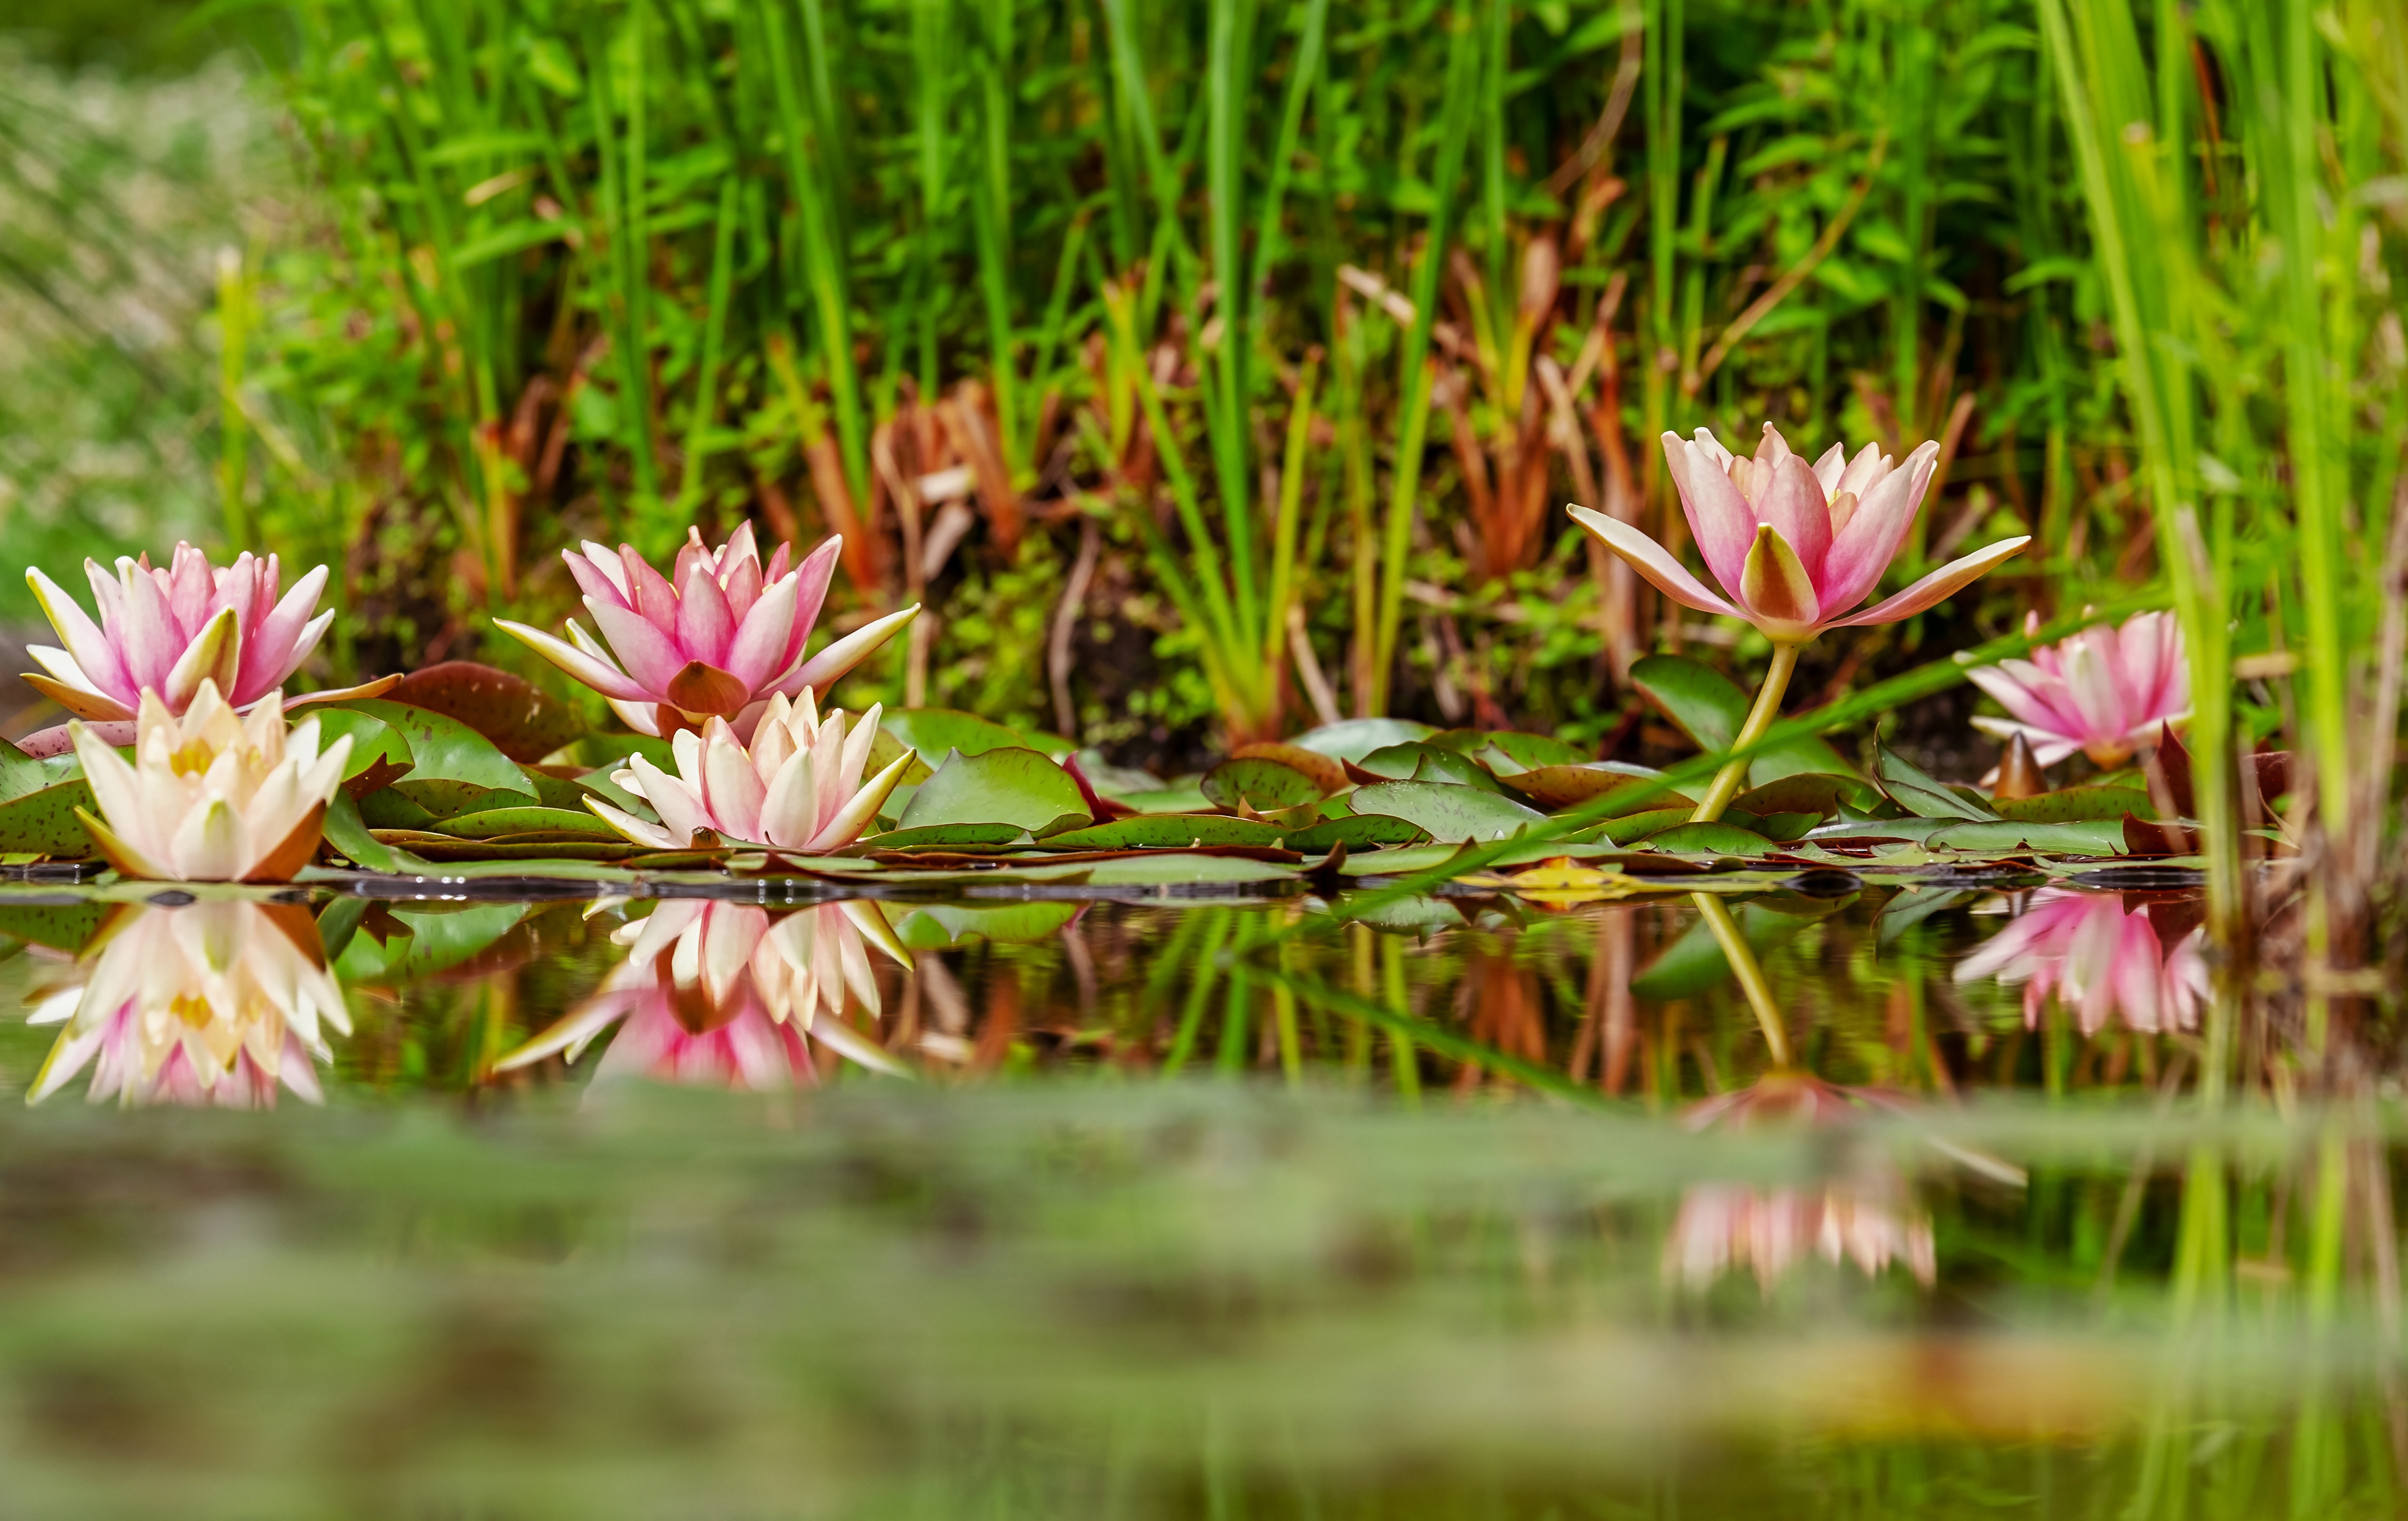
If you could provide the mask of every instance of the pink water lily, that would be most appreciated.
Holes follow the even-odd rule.
[[[2164,724],[2185,724],[2191,712],[2187,663],[2180,623],[2169,612],[2144,612],[2132,617],[2118,629],[2102,622],[2057,644],[2033,649],[2028,658],[1970,669],[1967,676],[2008,710],[2009,718],[1974,717],[1973,725],[2004,739],[2023,735],[2040,766],[2051,766],[2080,750],[2100,767],[2114,768],[2129,760],[2138,747],[2154,739]],[[2027,628],[2038,627],[2037,614],[2028,616]]]
[[[629,840],[656,849],[686,849],[699,831],[711,831],[726,840],[768,845],[803,854],[825,854],[852,844],[873,822],[913,757],[908,748],[876,776],[863,780],[868,755],[878,735],[881,708],[875,705],[848,729],[840,710],[821,720],[808,687],[795,705],[781,693],[770,697],[748,748],[723,717],[708,718],[701,731],[681,730],[670,740],[678,772],[666,773],[639,754],[612,777],[616,784],[644,796],[661,819],[656,825],[589,795],[586,806]]]
[[[1734,456],[1704,427],[1689,441],[1669,432],[1662,437],[1666,456],[1694,538],[1724,595],[1708,589],[1668,550],[1631,525],[1579,506],[1571,514],[1665,595],[1696,610],[1746,619],[1778,644],[1801,644],[1833,626],[1870,625],[1900,621],[1942,601],[2023,548],[2028,537],[2006,539],[1946,565],[1870,608],[1853,611],[1879,583],[1918,510],[1937,462],[1939,445],[1926,441],[1900,464],[1869,442],[1851,460],[1836,443],[1810,467],[1769,422],[1755,458]]]
[[[1662,1266],[1665,1276],[1693,1290],[1702,1290],[1733,1268],[1750,1268],[1766,1294],[1811,1255],[1836,1265],[1848,1260],[1870,1279],[1893,1264],[1904,1265],[1926,1288],[1936,1283],[1936,1249],[1929,1213],[1915,1207],[1903,1179],[1888,1171],[1859,1180],[1847,1180],[1814,1188],[1766,1188],[1727,1184],[1698,1184],[1685,1191],[1665,1245]]]
[[[601,1034],[618,1026],[595,1080],[630,1077],[767,1092],[818,1079],[806,1035],[858,1065],[894,1074],[907,1069],[872,1040],[842,1019],[849,1003],[875,1018],[882,1007],[869,954],[873,948],[903,966],[910,959],[874,904],[855,901],[817,905],[774,918],[755,905],[690,900],[665,900],[648,916],[624,926],[611,937],[630,954],[587,1002],[496,1064],[497,1071],[527,1067],[558,1054],[573,1064]]]
[[[28,646],[48,675],[26,673],[23,680],[78,718],[106,724],[131,724],[146,691],[155,693],[170,713],[184,713],[207,680],[236,710],[247,710],[283,684],[312,652],[334,617],[333,610],[313,613],[329,572],[318,566],[280,596],[279,558],[241,553],[229,567],[212,567],[202,550],[179,542],[167,567],[151,567],[148,556],[118,559],[114,577],[92,559],[84,565],[101,618],[96,624],[66,591],[36,567],[27,571],[28,583],[64,647]],[[22,746],[31,754],[61,753],[69,743],[64,726],[32,737]],[[131,730],[103,730],[111,744],[130,743]],[[364,688],[314,695],[316,700],[367,694]]]
[[[602,696],[631,729],[656,737],[701,727],[710,717],[722,718],[747,739],[773,696],[794,696],[807,687],[823,693],[917,613],[917,605],[876,620],[805,659],[803,651],[825,598],[842,542],[834,536],[790,569],[788,547],[781,543],[765,568],[748,522],[714,551],[694,527],[666,579],[627,544],[615,552],[594,541],[562,553],[602,637],[569,620],[566,641],[522,624],[497,619],[494,624]]]
[[[2196,1029],[2212,987],[2203,953],[2204,927],[2169,903],[2162,917],[2142,903],[2128,904],[2121,896],[2047,886],[2035,894],[2024,913],[1958,964],[1954,977],[1959,983],[1994,978],[2009,985],[2023,984],[2026,1023],[2036,1028],[2050,996],[2073,1013],[2085,1034],[2096,1034],[2115,1020],[2142,1033]]]

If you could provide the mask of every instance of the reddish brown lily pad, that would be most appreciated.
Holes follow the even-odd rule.
[[[514,762],[533,762],[578,738],[584,728],[568,707],[515,674],[471,661],[444,662],[405,676],[390,694],[393,700],[452,717],[479,733]]]

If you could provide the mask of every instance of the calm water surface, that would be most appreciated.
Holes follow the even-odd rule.
[[[1730,903],[1775,1010],[1759,1013],[1691,897],[870,900],[374,900],[329,891],[182,903],[28,884],[0,891],[0,1514],[1114,1517],[2391,1516],[2408,1460],[2392,1182],[2401,1151],[2383,1031],[2340,1019],[2312,1054],[2214,1012],[2194,904],[2184,893],[1870,886],[1823,879]],[[2212,1040],[2241,1052],[2236,1085],[2203,1093],[2195,1076]]]

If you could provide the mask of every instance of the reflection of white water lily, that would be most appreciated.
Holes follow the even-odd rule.
[[[2128,909],[2121,896],[2050,887],[2037,891],[2024,913],[1959,964],[1954,977],[1960,983],[1993,978],[2009,984],[2022,983],[2027,1024],[2036,1027],[2051,992],[2075,1015],[2085,1034],[2096,1034],[2117,1017],[2130,1029],[2148,1032],[2195,1029],[2211,987],[2202,950],[2204,926],[2192,928],[2166,946],[2145,909]]]
[[[312,1060],[331,1060],[321,1026],[349,1034],[350,1026],[338,984],[326,963],[314,922],[298,905],[205,901],[179,908],[131,907],[111,923],[80,959],[81,980],[40,997],[29,1022],[65,1026],[29,1093],[30,1103],[47,1098],[90,1066],[89,1098],[131,1104],[169,1103],[263,1108],[274,1103],[280,1083],[313,1104],[322,1099]]]
[[[1762,1188],[1735,1184],[1701,1184],[1685,1192],[1664,1254],[1664,1272],[1693,1288],[1703,1288],[1727,1270],[1748,1267],[1767,1292],[1801,1261],[1813,1254],[1834,1265],[1849,1260],[1870,1278],[1895,1263],[1905,1266],[1927,1287],[1936,1281],[1936,1254],[1929,1217],[1911,1205],[1902,1180],[1886,1175],[1864,1182],[1842,1182],[1819,1188]]]
[[[319,843],[325,807],[341,781],[352,741],[344,735],[320,753],[316,717],[287,731],[279,693],[269,692],[246,717],[237,717],[210,679],[203,679],[188,710],[179,719],[152,692],[142,693],[133,765],[79,723],[69,725],[79,758],[105,822],[79,813],[110,864],[128,876],[157,880],[285,882],[308,862]]]
[[[910,958],[874,905],[861,901],[820,905],[772,918],[758,906],[717,901],[668,900],[614,935],[631,953],[583,1005],[495,1065],[498,1071],[523,1068],[559,1054],[573,1064],[594,1040],[614,1026],[622,1026],[597,1069],[596,1078],[644,1076],[673,1083],[762,1091],[815,1079],[805,1034],[858,1064],[896,1073],[900,1064],[842,1020],[849,1000],[875,1017],[882,1007],[868,952],[873,946],[904,966]]]

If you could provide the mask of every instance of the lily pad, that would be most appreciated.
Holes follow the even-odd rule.
[[[903,828],[949,824],[1008,824],[1039,836],[1084,825],[1092,820],[1076,782],[1060,767],[1033,750],[1005,746],[968,755],[954,750],[915,793],[898,824]]]
[[[493,667],[467,661],[446,661],[408,674],[388,693],[391,700],[455,718],[493,743],[506,756],[520,763],[536,761],[577,739],[585,728],[572,709],[523,678]]]
[[[358,802],[347,793],[338,789],[331,799],[322,824],[324,839],[340,856],[366,870],[411,875],[424,869],[429,863],[408,853],[378,840],[363,818]],[[389,791],[372,795],[379,797],[391,796]]]
[[[0,799],[20,797],[81,775],[80,765],[72,749],[52,756],[37,758],[27,755],[14,744],[0,739]]]
[[[1267,759],[1287,766],[1311,779],[1324,796],[1342,791],[1351,783],[1342,764],[1333,758],[1297,745],[1277,743],[1256,742],[1240,746],[1229,759]]]
[[[1587,843],[1602,841],[1617,844],[1633,844],[1669,828],[1686,824],[1694,811],[1694,805],[1650,810],[1610,818],[1567,837],[1566,843]]]
[[[2145,821],[2156,820],[2157,812],[2146,791],[2101,784],[2069,788],[2027,798],[1994,799],[1992,805],[2000,818],[2024,823],[2066,823],[2119,821],[2128,812]]]
[[[1323,725],[1294,738],[1289,743],[1341,761],[1359,760],[1375,750],[1393,744],[1428,739],[1435,731],[1429,725],[1408,720],[1389,718],[1361,718]]]
[[[2096,821],[2052,824],[2033,824],[1999,820],[1971,821],[1937,830],[1925,838],[1927,847],[1977,853],[2004,853],[2027,849],[2072,854],[2118,855],[2127,854],[2124,826],[2120,819],[2114,822]]]
[[[1552,766],[1582,764],[1591,758],[1590,753],[1551,736],[1517,731],[1491,731],[1481,736],[1481,742],[1463,752],[1501,776]]]
[[[859,842],[863,849],[871,851],[936,848],[953,849],[1008,846],[1025,839],[1029,831],[1011,824],[949,824],[897,829],[866,838]]]
[[[1471,786],[1493,792],[1503,790],[1493,774],[1463,753],[1419,740],[1384,747],[1354,763],[1357,775],[1388,780],[1411,780]]]
[[[440,833],[465,839],[486,839],[538,831],[547,831],[614,840],[619,836],[596,815],[585,811],[541,807],[512,807],[460,815],[442,822]]]
[[[1221,814],[1143,814],[1047,837],[1043,844],[1050,849],[1091,851],[1132,849],[1181,849],[1199,845],[1276,846],[1283,832],[1274,825]]]
[[[1324,791],[1312,777],[1283,763],[1267,758],[1234,758],[1221,762],[1206,773],[1199,785],[1204,796],[1218,806],[1234,809],[1242,800],[1258,811],[1269,811],[1293,807],[1318,799]]]
[[[1674,854],[1727,855],[1747,858],[1764,854],[1770,842],[1763,836],[1726,821],[1683,823],[1647,836],[1645,843],[1649,849]]]
[[[1421,780],[1375,782],[1358,789],[1353,799],[1358,813],[1377,813],[1403,819],[1428,831],[1434,840],[1452,843],[1469,839],[1489,840],[1506,838],[1543,819],[1543,815],[1497,793]]]
[[[91,900],[74,903],[0,903],[0,934],[22,941],[77,954],[97,934],[114,911],[122,911],[119,905]]]
[[[1877,755],[1877,776],[1884,792],[1901,808],[1914,814],[1929,818],[1953,818],[1972,821],[1990,821],[2000,817],[1988,805],[1938,781],[1884,746]]]
[[[1003,749],[1037,749],[1026,735],[970,713],[946,709],[921,708],[886,711],[882,718],[882,733],[916,751],[932,768],[952,751],[972,757]]]
[[[1761,816],[1806,811],[1820,817],[1837,814],[1842,797],[1854,795],[1849,780],[1837,776],[1801,773],[1784,777],[1739,794],[1730,803],[1730,810]]]
[[[0,852],[36,854],[62,859],[82,859],[95,854],[96,847],[76,814],[78,808],[97,816],[98,806],[86,781],[79,774],[0,803]]]
[[[1618,791],[1631,791],[1628,802],[1612,810],[1614,815],[1651,811],[1677,805],[1694,809],[1696,800],[1671,788],[1639,790],[1653,775],[1604,763],[1585,763],[1577,765],[1553,765],[1532,768],[1512,776],[1505,785],[1549,811],[1567,809]]]
[[[336,706],[379,719],[399,733],[414,759],[410,773],[391,784],[392,789],[438,818],[492,807],[537,803],[533,786],[521,768],[481,735],[455,717],[383,698],[354,700]]]
[[[388,786],[414,768],[415,757],[406,739],[394,726],[372,714],[337,706],[321,706],[312,712],[319,725],[319,741],[322,751],[342,737],[349,737],[352,742],[344,775],[344,788],[357,798]]]
[[[1350,852],[1386,846],[1411,845],[1428,838],[1426,829],[1403,818],[1376,814],[1355,814],[1331,818],[1284,833],[1278,841],[1284,847],[1311,856],[1324,855],[1342,843]]]
[[[1656,654],[1634,662],[1630,673],[1631,683],[1704,751],[1713,752],[1729,749],[1752,705],[1747,695],[1717,670],[1681,656]],[[1856,771],[1823,739],[1809,737],[1760,751],[1750,759],[1749,780],[1760,785],[1795,773],[1854,776]]]
[[[1165,887],[1234,885],[1291,880],[1297,875],[1290,867],[1241,857],[1170,853],[1123,857],[1097,863],[1085,878],[1088,885],[1097,887],[1145,886]]]

